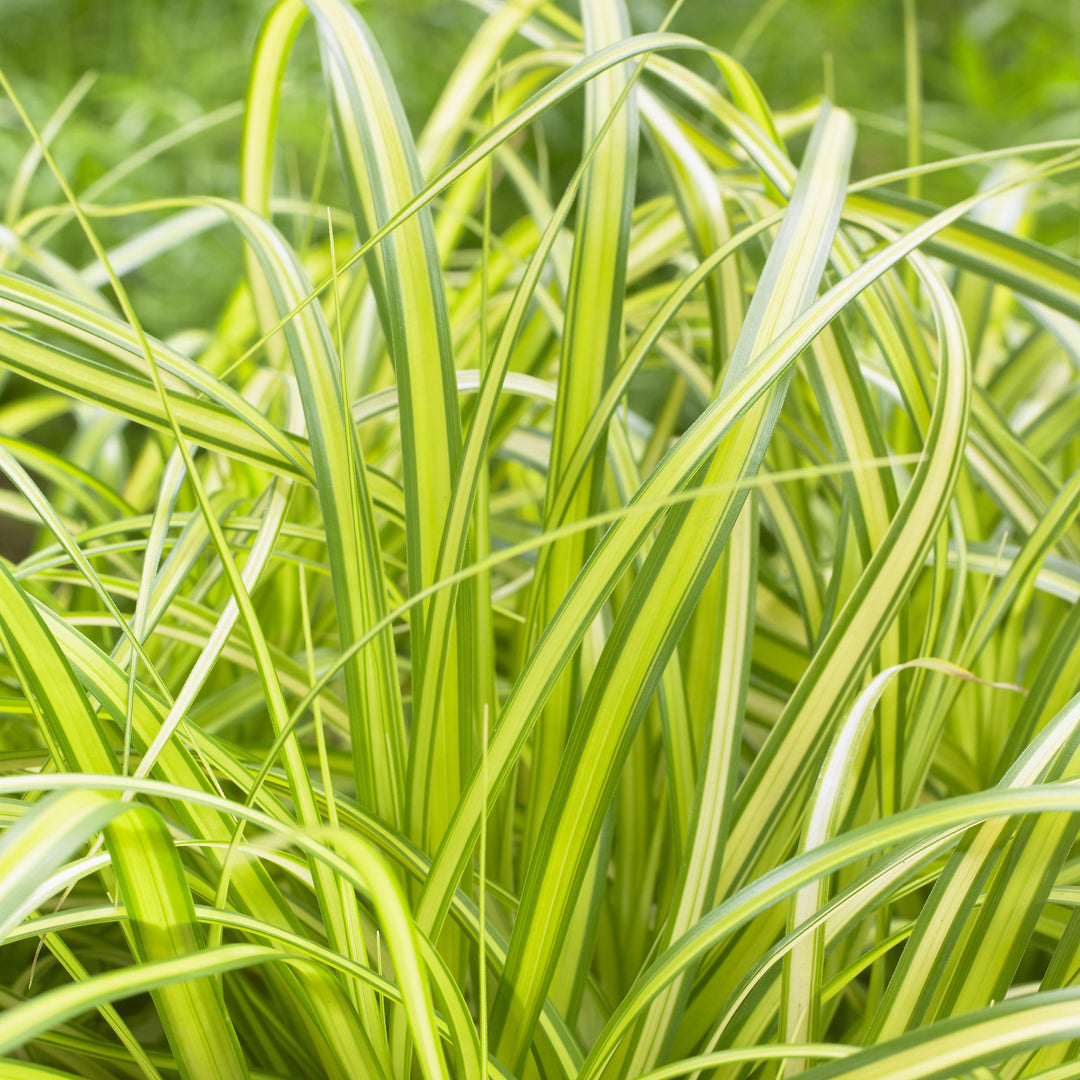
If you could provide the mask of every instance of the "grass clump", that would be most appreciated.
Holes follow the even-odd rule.
[[[1080,571],[1077,341],[1080,263],[1037,240],[1044,215],[1060,230],[1080,141],[1061,140],[922,164],[916,127],[906,170],[855,178],[856,121],[826,100],[776,114],[738,61],[670,26],[633,36],[622,0],[589,0],[578,19],[534,0],[493,5],[415,140],[374,35],[346,0],[282,0],[268,11],[250,63],[235,198],[167,193],[151,202],[109,202],[109,176],[87,193],[71,185],[49,149],[74,101],[38,128],[6,75],[0,81],[29,143],[0,236],[0,463],[6,556],[0,566],[2,1076],[610,1078],[808,1076],[1071,1076],[1080,1034],[1077,810]],[[229,237],[245,263],[218,319],[161,337],[139,319],[139,279],[211,229]],[[310,183],[280,182],[277,119],[294,41],[318,44],[327,128]],[[551,182],[544,120],[581,101],[580,153],[564,185]],[[963,167],[983,177],[945,207],[914,197]],[[60,202],[23,208],[37,175],[58,186]],[[913,4],[907,5],[909,64],[917,63]],[[907,115],[922,113],[912,66]]]

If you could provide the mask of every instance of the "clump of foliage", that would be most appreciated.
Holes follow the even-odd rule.
[[[1075,1076],[1080,1035],[1080,862],[1080,724],[1080,442],[1080,263],[1024,236],[1068,202],[1080,141],[1056,141],[918,166],[853,180],[854,119],[825,100],[776,116],[740,63],[669,28],[631,36],[622,0],[587,0],[578,20],[541,0],[494,3],[415,141],[375,39],[347,0],[282,0],[269,11],[252,57],[235,198],[168,195],[142,204],[109,203],[110,175],[76,192],[49,150],[75,100],[38,129],[6,75],[0,81],[30,140],[0,228],[0,500],[6,557],[1,563],[0,1077],[268,1078],[810,1076]],[[141,321],[128,287],[211,228],[230,238],[245,263],[218,321],[159,338]],[[318,43],[328,135],[307,191],[276,182],[278,108],[294,42]],[[553,183],[542,130],[548,114],[582,101],[580,157],[566,184]],[[915,198],[920,178],[964,166],[985,176],[968,197],[943,208]],[[60,186],[62,202],[22,209],[36,175]]]

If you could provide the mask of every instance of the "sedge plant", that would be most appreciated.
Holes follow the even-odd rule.
[[[1080,1076],[1080,529],[1080,263],[1039,239],[1041,219],[1074,201],[1080,139],[923,161],[914,4],[908,4],[907,169],[855,176],[856,120],[827,100],[775,114],[742,64],[677,25],[633,35],[623,0],[583,0],[575,14],[540,0],[482,3],[485,19],[416,137],[364,12],[345,0],[278,0],[254,43],[246,101],[213,121],[238,118],[236,197],[163,193],[151,202],[110,201],[110,176],[84,191],[68,180],[50,149],[90,88],[80,84],[52,119],[32,117],[7,73],[0,82],[27,141],[0,235],[0,505],[5,539],[0,571],[0,1078],[635,1080],[674,1077],[1058,1077]],[[133,282],[212,229],[230,238],[244,267],[216,320],[162,337],[141,321]],[[278,117],[295,42],[317,44],[327,135],[309,188],[281,181]],[[543,128],[552,114],[577,116],[580,152],[564,177],[550,168]],[[943,173],[970,181],[968,197],[940,206],[919,197]],[[40,180],[58,201],[27,200]]]

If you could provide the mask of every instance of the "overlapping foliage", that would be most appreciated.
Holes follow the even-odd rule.
[[[70,186],[49,150],[75,100],[39,129],[3,76],[29,145],[0,235],[0,507],[12,557],[1,562],[0,1076],[618,1078],[683,1076],[948,1077],[983,1069],[1004,1078],[1080,1075],[1080,866],[1076,859],[1080,755],[1080,443],[1080,263],[1020,235],[1069,197],[1080,141],[1034,144],[855,180],[853,117],[827,103],[774,115],[747,71],[724,52],[666,28],[632,36],[622,0],[583,1],[579,21],[540,0],[486,4],[489,14],[415,142],[376,40],[348,0],[280,0],[267,16],[251,62],[235,199],[164,194],[154,203],[110,204],[108,176],[88,196]],[[219,322],[162,341],[144,328],[124,284],[210,228],[230,235],[247,262]],[[285,197],[276,178],[278,105],[297,35],[318,41],[328,138],[313,190]],[[552,186],[542,129],[549,112],[583,101],[580,162],[565,186]],[[911,197],[914,178],[963,165],[985,177],[965,200],[943,208]],[[23,213],[26,187],[51,173],[64,201]],[[82,235],[94,257],[80,268],[60,258],[58,240]],[[339,180],[349,205],[324,205],[325,176]],[[35,543],[15,555],[15,523],[33,526]]]

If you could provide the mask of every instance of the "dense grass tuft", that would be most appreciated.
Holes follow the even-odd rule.
[[[856,178],[856,120],[824,99],[775,115],[743,65],[671,25],[633,36],[623,0],[583,1],[580,21],[538,0],[494,2],[417,139],[363,13],[345,0],[282,0],[268,12],[251,60],[233,198],[164,192],[153,203],[110,202],[114,176],[71,184],[50,151],[91,86],[78,85],[53,119],[32,117],[6,74],[0,81],[26,145],[0,230],[0,754],[0,1077],[395,1078],[887,1077],[1080,1076],[1080,788],[1080,336],[1080,263],[1037,239],[1074,209],[1080,139],[924,163],[914,3],[907,4],[907,170]],[[158,313],[200,272],[176,258],[212,231],[243,266],[217,318],[161,337],[136,300],[148,282],[167,282]],[[300,169],[278,143],[277,120],[294,42],[317,46],[325,88],[323,153]],[[543,130],[552,116],[580,118],[580,154],[555,182]],[[919,199],[943,175],[969,195],[942,207]],[[163,154],[208,129],[196,121]]]

